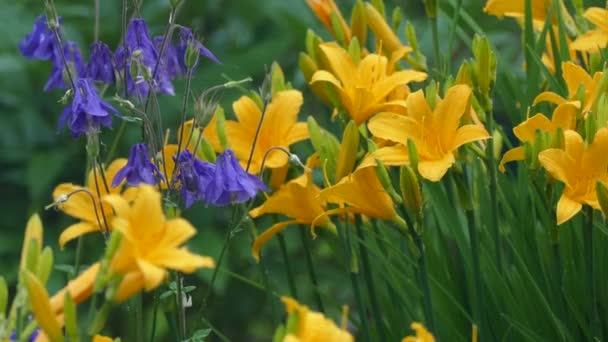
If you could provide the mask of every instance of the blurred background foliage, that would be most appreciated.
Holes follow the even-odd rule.
[[[44,211],[42,207],[51,202],[51,190],[61,181],[82,184],[86,164],[83,138],[74,141],[65,129],[56,127],[62,107],[57,101],[63,94],[59,91],[41,92],[51,67],[49,63],[27,60],[19,54],[17,43],[30,31],[35,18],[43,12],[43,1],[3,1],[0,5],[0,168],[0,273],[14,282],[26,218],[33,212],[40,212],[44,223],[46,244],[57,247],[57,236],[71,222],[70,218],[55,211]],[[297,66],[298,53],[304,49],[304,37],[308,27],[324,37],[329,37],[303,0],[186,0],[176,22],[191,28],[223,63],[218,66],[206,61],[194,76],[193,89],[197,95],[209,86],[224,82],[227,78],[237,80],[249,76],[255,80],[247,86],[258,87],[271,63],[276,60],[282,66],[287,80],[306,94],[301,119],[312,114],[319,122],[328,122],[331,111],[311,95]],[[242,232],[235,237],[227,256],[228,260],[215,285],[214,292],[204,317],[232,340],[267,340],[276,325],[272,318],[272,309],[260,288],[262,279],[250,252],[251,240],[248,233]],[[521,68],[503,68],[500,64],[518,66],[523,63],[518,26],[511,20],[500,21],[483,13],[483,1],[466,0],[461,2],[467,17],[460,17],[454,54],[446,62],[455,67],[465,58],[469,58],[472,35],[482,27],[500,54],[496,104],[496,116],[506,132],[525,115],[517,99],[522,99]],[[330,243],[318,238],[313,245],[322,294],[331,316],[336,317],[342,304],[351,302],[350,291],[343,289],[348,277],[337,260],[333,260]],[[217,257],[221,248],[231,212],[197,205],[185,213],[200,231],[190,247],[201,253]],[[86,58],[93,36],[93,1],[56,0],[57,10],[63,18],[64,37],[77,42]],[[405,19],[414,23],[422,49],[433,66],[430,33],[421,1],[385,1],[388,7],[401,6]],[[121,37],[121,0],[103,0],[101,4],[101,39],[115,49]],[[169,11],[169,0],[145,0],[141,6],[141,13],[148,23],[151,36],[163,34]],[[265,253],[271,285],[280,294],[289,293],[277,247],[272,242]],[[168,127],[177,128],[183,81],[176,81],[177,97],[161,97],[162,115]],[[297,280],[306,283],[304,258],[294,230],[286,230],[286,238]],[[197,312],[211,272],[201,271],[186,279],[186,285],[197,284],[198,288],[192,292],[194,307],[191,312]],[[440,38],[448,33],[455,4],[462,0],[443,1],[440,19]],[[129,336],[130,313],[127,307],[115,316],[112,327],[125,336]],[[136,143],[140,132],[132,128],[121,142],[118,155],[125,157],[131,144]],[[99,240],[86,237],[84,243],[86,254],[94,259],[104,246],[97,245]],[[70,245],[63,251],[56,254],[57,264],[70,264],[74,257],[75,245]],[[226,91],[220,100],[231,116],[231,103],[240,96],[238,91]],[[310,142],[297,146],[304,157],[311,152]],[[59,276],[49,283],[54,292],[64,281]],[[353,1],[336,1],[349,14]],[[103,140],[108,145],[116,131],[103,132]],[[301,285],[301,296],[310,299],[312,291]],[[146,311],[151,314],[151,295],[145,295]],[[163,321],[159,337],[167,336],[168,325]],[[258,230],[267,229],[269,222],[260,221]],[[409,322],[402,321],[405,332]],[[199,315],[190,315],[194,321]],[[201,322],[191,322],[194,327]]]

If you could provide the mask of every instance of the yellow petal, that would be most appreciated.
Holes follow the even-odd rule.
[[[499,171],[504,173],[505,169],[504,164],[508,162],[524,160],[525,158],[525,148],[522,146],[518,146],[507,151],[503,156],[500,162],[498,167]]]
[[[608,40],[608,35],[605,31],[599,30],[593,30],[578,36],[576,40],[570,44],[570,48],[574,50],[584,51],[589,52],[595,52],[607,46]]]
[[[456,85],[448,89],[444,98],[435,109],[433,124],[437,123],[440,127],[432,126],[432,131],[440,133],[440,141],[445,144],[452,140],[460,124],[461,119],[469,105],[471,90],[467,85]]]
[[[427,77],[426,73],[413,70],[403,70],[394,73],[388,77],[381,80],[376,83],[373,88],[375,98],[379,100],[385,97],[397,87],[403,85],[405,85],[411,82],[419,82],[424,81]]]
[[[142,234],[142,236],[146,234],[154,234],[159,231],[161,231],[165,223],[165,217],[161,205],[161,195],[152,185],[139,185],[137,197],[133,204],[130,216],[130,221],[139,223],[136,225],[132,225],[133,235]]]
[[[583,16],[597,27],[604,28],[608,27],[608,11],[602,8],[596,7],[590,7],[585,11]]]
[[[30,247],[29,247],[33,240],[37,244],[39,253],[42,249],[43,239],[43,228],[42,223],[38,214],[33,214],[29,219],[26,226],[24,237],[24,241],[22,245],[22,249],[21,258],[20,264],[22,269],[25,268],[27,260],[26,259],[29,252]]]
[[[542,102],[548,102],[559,105],[560,104],[565,103],[567,100],[555,93],[551,92],[544,92],[540,94],[534,99],[533,105],[534,104],[535,105]]]
[[[582,208],[582,204],[573,200],[566,196],[562,195],[559,200],[557,206],[556,212],[557,218],[557,224],[560,225],[564,223],[570,219],[579,212]]]
[[[476,125],[471,124],[462,126],[456,131],[456,135],[453,142],[453,150],[454,150],[463,145],[472,142],[487,139],[491,137],[484,127]]]
[[[117,214],[115,215],[124,217],[129,215],[131,209],[127,200],[127,199],[122,196],[118,195],[108,195],[103,198],[103,202],[109,204],[112,208],[112,210]],[[133,200],[137,197],[138,196],[134,196]]]
[[[96,231],[100,231],[100,227],[96,224],[94,224],[87,222],[79,222],[68,227],[60,234],[59,240],[60,248],[63,249],[68,242],[78,237],[88,233]]]
[[[356,74],[357,68],[350,56],[345,50],[334,43],[324,43],[319,45],[320,49],[326,57],[331,69],[343,85],[354,84],[354,77]]]
[[[100,268],[100,262],[92,264],[92,265],[75,278],[68,282],[66,286],[52,297],[50,301],[51,306],[54,313],[58,314],[63,312],[64,300],[66,291],[69,291],[71,297],[75,304],[81,303],[92,295],[93,287]]]
[[[159,246],[168,247],[177,247],[181,245],[189,239],[196,234],[196,229],[186,220],[182,218],[177,218],[169,220],[165,224],[164,233],[160,241],[157,242]]]
[[[573,161],[571,157],[563,150],[559,149],[548,149],[539,153],[538,158],[541,164],[553,178],[562,182],[566,184],[566,185],[570,184],[569,170],[571,170],[573,165]]]
[[[263,136],[271,138],[272,146],[279,146],[288,145],[288,137],[291,130],[297,119],[298,113],[303,102],[303,97],[301,92],[297,90],[285,90],[275,94],[266,110],[263,126]]]
[[[259,255],[261,248],[265,245],[267,241],[275,235],[282,231],[290,225],[294,224],[298,224],[299,222],[295,220],[287,221],[277,223],[272,226],[268,229],[263,232],[262,234],[258,235],[254,241],[252,248],[252,253],[254,258],[258,263],[260,258]]]
[[[522,123],[517,126],[513,128],[513,132],[518,139],[523,142],[533,142],[535,138],[537,130],[546,131],[551,131],[552,123],[547,117],[542,114],[537,114]]]
[[[113,339],[109,337],[105,336],[97,335],[96,334],[93,338],[92,342],[113,342]]]
[[[164,279],[167,273],[166,270],[151,263],[145,260],[141,259],[137,259],[136,262],[138,267],[142,274],[144,287],[147,291],[151,290],[159,286]]]
[[[407,147],[407,141],[408,137],[412,137],[415,139],[419,139],[422,128],[418,123],[408,116],[405,116],[393,113],[380,113],[370,120],[368,127],[370,131],[375,136],[379,138],[399,143]]]
[[[309,133],[308,128],[306,123],[295,123],[291,128],[288,135],[287,134],[287,139],[286,144],[289,145],[309,138]]]
[[[427,121],[431,117],[432,111],[428,104],[421,89],[415,92],[410,94],[406,99],[408,112],[408,116],[412,118],[416,121],[422,123],[426,119]]]
[[[376,165],[376,159],[379,159],[384,165],[391,166],[397,166],[404,165],[409,163],[408,151],[406,146],[401,145],[391,146],[383,147],[377,150],[366,156],[359,166],[359,168],[362,168]]]
[[[245,127],[249,127],[254,130],[258,126],[261,115],[261,111],[257,104],[250,98],[246,96],[243,96],[233,103],[233,110],[237,118],[239,123]]]
[[[563,72],[563,76],[566,83],[568,89],[568,93],[571,98],[577,94],[578,89],[581,85],[586,86],[590,84],[592,80],[588,73],[584,69],[577,65],[569,61],[562,63]],[[587,89],[585,90],[589,91],[592,89]]]
[[[24,269],[22,274],[28,294],[28,299],[31,305],[34,316],[41,328],[47,335],[52,342],[59,342],[63,341],[63,335],[54,313],[49,302],[49,297],[47,291],[34,274]]]
[[[418,166],[418,171],[422,177],[431,181],[436,182],[440,181],[447,171],[455,162],[454,155],[451,153],[447,153],[442,159],[438,160],[423,160],[419,161]]]
[[[144,279],[143,274],[139,271],[134,271],[126,274],[123,278],[118,288],[116,295],[114,299],[117,303],[121,303],[135,294],[141,290],[144,286]]]
[[[564,130],[568,130],[576,128],[576,117],[579,110],[579,106],[577,106],[571,102],[567,102],[560,105],[554,110],[553,115],[551,120],[552,122],[553,129],[557,129],[557,127],[561,127]]]
[[[608,128],[601,128],[596,133],[592,144],[588,146],[584,154],[580,168],[585,172],[591,174],[605,174],[608,170]],[[595,190],[593,190],[594,194]]]
[[[200,268],[212,268],[216,266],[213,258],[198,255],[190,252],[184,248],[179,249],[163,249],[153,255],[155,256],[148,258],[157,265],[186,273],[192,273]]]
[[[86,221],[96,223],[97,221],[97,216],[95,215],[96,207],[92,200],[91,196],[87,193],[88,189],[69,183],[63,183],[56,187],[53,192],[53,197],[55,201],[61,196],[67,195],[71,194],[68,200],[60,205],[59,208],[67,214],[73,217]],[[98,212],[100,219],[102,213]]]

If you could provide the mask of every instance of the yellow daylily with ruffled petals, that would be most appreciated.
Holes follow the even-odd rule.
[[[563,103],[557,107],[550,121],[544,114],[536,114],[514,128],[513,129],[514,135],[523,143],[527,142],[533,145],[536,138],[536,131],[547,132],[555,134],[559,126],[563,131],[567,130],[574,129],[576,125],[576,121],[577,108],[568,103]],[[525,146],[518,146],[507,151],[503,156],[498,167],[501,172],[505,172],[504,164],[508,162],[525,160]]]
[[[568,96],[565,98],[553,92],[544,92],[535,97],[534,104],[542,102],[549,102],[558,105],[566,103],[570,103],[578,108],[582,107],[582,111],[585,115],[589,111],[599,95],[599,87],[603,72],[596,72],[592,77],[581,67],[571,62],[563,62],[562,65],[563,75],[562,75],[566,83],[568,91]],[[581,85],[585,88],[583,103],[582,105],[577,97],[578,90]]]
[[[313,11],[318,18],[332,35],[336,38],[336,33],[332,24],[331,20],[331,16],[334,12],[344,34],[345,45],[348,45],[350,41],[351,37],[351,32],[350,28],[347,24],[341,12],[336,4],[334,0],[306,0],[306,2]]]
[[[60,197],[66,195],[70,195],[69,199],[59,205],[60,209],[67,214],[81,221],[66,228],[61,234],[59,238],[59,243],[62,249],[66,243],[81,235],[92,232],[101,231],[106,229],[105,222],[109,222],[112,215],[111,207],[104,205],[102,210],[100,199],[109,194],[117,194],[121,192],[123,182],[116,187],[112,187],[112,181],[115,175],[127,163],[127,159],[115,159],[104,172],[105,178],[105,183],[99,172],[97,172],[97,184],[95,181],[95,173],[91,170],[88,176],[87,186],[85,187],[69,183],[63,183],[57,186],[53,192],[53,197],[55,201]],[[99,187],[99,194],[97,190]]]
[[[295,90],[285,90],[274,94],[264,113],[264,118],[252,158],[249,171],[253,173],[259,172],[265,153],[273,147],[282,147],[288,150],[290,145],[303,140],[309,137],[306,123],[297,122],[298,113],[303,102],[302,92]],[[228,140],[232,149],[244,168],[247,164],[259,122],[262,116],[262,112],[256,102],[247,96],[243,96],[233,104],[233,109],[238,121],[226,120],[225,125]],[[278,168],[288,164],[288,156],[283,152],[275,150],[268,154],[264,163],[265,168]]]
[[[312,224],[315,219],[325,211],[325,203],[319,200],[319,196],[321,189],[314,184],[312,180],[312,171],[309,170],[299,177],[292,180],[285,184],[271,196],[260,206],[251,210],[249,213],[251,217],[255,218],[265,214],[281,214],[292,218],[292,220],[276,223],[257,237],[254,242],[252,248],[252,252],[255,259],[259,261],[259,253],[261,249],[271,237],[279,233],[288,226],[294,224]],[[332,229],[333,225],[326,215],[315,222],[316,226]]]
[[[120,302],[143,288],[149,290],[156,288],[166,277],[168,268],[190,274],[199,268],[214,268],[214,262],[212,258],[197,255],[180,246],[196,233],[195,229],[187,220],[180,218],[167,219],[162,209],[161,195],[154,187],[147,185],[139,185],[134,200],[130,202],[118,195],[110,195],[104,198],[105,202],[111,205],[116,214],[111,223],[114,228],[121,232],[123,238],[120,246],[113,258],[110,266],[111,270],[124,275],[119,294],[116,300]]]
[[[435,342],[435,339],[433,335],[422,324],[417,322],[413,322],[410,326],[412,330],[416,331],[416,336],[408,336],[403,338],[401,342]]]
[[[564,132],[565,138],[565,149],[547,149],[539,154],[539,160],[541,164],[553,178],[565,184],[563,192],[558,202],[556,212],[558,225],[562,224],[570,219],[579,212],[584,204],[599,210],[600,206],[597,199],[596,186],[597,181],[608,182],[608,133],[608,128],[601,128],[595,135],[592,143],[585,147],[585,143],[583,139],[577,132],[572,130]]]
[[[375,159],[380,159],[385,165],[403,165],[409,162],[407,143],[408,139],[412,140],[416,147],[418,155],[418,171],[422,177],[435,182],[440,180],[455,161],[454,153],[460,146],[472,142],[491,138],[483,126],[472,124],[461,125],[461,118],[468,112],[471,93],[470,87],[464,85],[457,85],[448,89],[443,100],[439,99],[433,111],[420,90],[411,94],[407,99],[408,116],[391,113],[382,113],[373,118],[368,125],[369,130],[376,137],[397,143],[397,145],[380,148],[372,153],[361,164],[366,166],[375,164]]]
[[[489,0],[486,4],[483,10],[488,14],[501,17],[504,16],[518,18],[524,18],[525,14],[525,0]],[[537,31],[542,31],[549,10],[552,5],[552,1],[548,0],[532,0],[531,2],[532,16],[534,29]],[[560,0],[561,15],[566,25],[570,27],[574,27],[574,21],[568,12],[563,2]],[[555,23],[556,18],[554,13],[553,23]]]
[[[354,341],[352,335],[346,330],[339,327],[331,320],[327,318],[320,312],[311,311],[308,307],[299,303],[295,299],[288,297],[281,297],[281,301],[285,304],[287,313],[297,315],[297,326],[294,331],[289,331],[283,339],[283,342],[322,342],[326,341],[339,342],[350,342]]]
[[[393,67],[397,60],[410,51],[411,48],[404,48],[394,53],[390,61],[384,56],[376,54],[368,54],[356,64],[348,52],[334,43],[319,44],[320,51],[324,54],[331,70],[318,70],[312,77],[310,83],[327,82],[335,88],[339,96],[341,104],[358,126],[377,113],[383,111],[392,106],[398,106],[405,107],[405,100],[387,100],[387,98],[394,90],[411,82],[418,82],[427,79],[427,73],[411,70],[402,70],[393,72]]]
[[[581,35],[571,44],[571,48],[582,51],[592,52],[596,52],[600,49],[603,49],[608,44],[608,10],[597,7],[592,7],[587,9],[583,15],[583,17],[596,26],[596,29],[587,32]]]

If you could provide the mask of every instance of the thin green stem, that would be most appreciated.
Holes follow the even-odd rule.
[[[160,301],[159,298],[158,290],[155,290],[154,293],[153,315],[152,321],[152,325],[150,335],[150,342],[154,342],[156,331],[157,318]]]
[[[293,272],[290,261],[289,260],[289,256],[287,250],[285,238],[282,233],[278,233],[277,235],[279,242],[281,252],[285,266],[286,271],[291,295],[292,297],[297,299],[298,297],[297,289]]]
[[[419,250],[420,255],[418,259],[418,265],[419,277],[423,291],[423,295],[424,311],[428,327],[430,331],[435,331],[435,325],[433,312],[431,292],[429,284],[429,278],[426,266],[425,253],[424,243],[420,235],[412,229],[410,229],[410,234],[411,234],[417,249]]]
[[[84,237],[82,235],[78,237],[75,255],[74,266],[74,278],[75,276],[76,278],[79,273],[79,271],[82,255],[83,241]]]
[[[481,281],[481,271],[479,253],[480,255],[479,246],[479,239],[477,229],[475,225],[475,215],[473,210],[465,210],[468,224],[468,231],[471,247],[471,254],[473,262],[473,275],[474,283],[473,310],[472,315],[474,323],[477,325],[479,339],[483,339],[483,326],[481,323],[482,318],[481,313],[483,302],[483,297],[482,293],[483,289]]]
[[[589,296],[589,308],[590,312],[589,315],[592,337],[593,339],[602,340],[601,336],[600,325],[597,308],[597,301],[595,281],[594,246],[593,239],[593,208],[589,206],[585,206],[585,216],[583,222],[583,230],[587,278],[587,288]]]
[[[364,245],[365,241],[365,235],[364,235],[361,227],[362,223],[359,215],[356,219],[356,231],[358,238],[360,241],[359,245],[363,269],[364,279],[366,283],[376,324],[379,340],[386,341],[386,337],[382,315],[377,297],[373,276],[371,272],[371,266],[366,246]]]
[[[123,135],[127,124],[126,121],[122,121],[116,134],[111,144],[105,159],[105,165],[109,165],[116,152],[119,142]]]
[[[138,342],[144,342],[143,315],[143,304],[142,293],[138,293],[134,298],[133,303],[135,310],[135,339]]]
[[[94,0],[94,40],[96,43],[99,39],[100,25],[100,0]]]
[[[186,324],[185,309],[183,304],[184,300],[183,284],[183,280],[182,276],[180,272],[175,272],[175,279],[177,287],[176,297],[176,301],[178,312],[178,328],[180,331],[180,335],[182,339],[186,339]]]
[[[325,312],[322,300],[321,298],[319,286],[314,266],[310,245],[309,237],[306,233],[307,226],[301,225],[297,228],[299,228],[301,242],[305,252],[305,258],[309,276],[311,282],[313,286],[314,295],[318,310],[321,312]]]
[[[496,261],[499,271],[502,275],[503,265],[502,246],[500,232],[498,214],[498,199],[497,192],[498,194],[497,179],[497,167],[494,152],[494,140],[490,138],[487,142],[486,152],[487,160],[487,167],[489,175],[489,184],[491,211],[491,222],[492,232],[494,236],[494,245]],[[491,99],[489,96],[486,102],[487,126],[490,134],[493,134],[495,124]]]
[[[273,322],[275,326],[279,323],[279,317],[278,310],[276,306],[276,301],[273,297],[273,292],[270,285],[270,280],[268,274],[265,260],[260,252],[260,259],[258,263],[259,270],[262,277],[263,282],[265,290],[267,300],[270,300],[271,311]]]

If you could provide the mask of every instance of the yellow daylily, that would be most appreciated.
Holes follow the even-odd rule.
[[[537,131],[555,134],[559,126],[563,131],[567,130],[574,129],[576,124],[576,115],[577,109],[568,103],[564,103],[556,108],[550,121],[544,114],[536,114],[514,128],[513,129],[514,134],[522,143],[526,143],[534,144],[536,137]],[[515,161],[525,160],[525,146],[518,146],[507,151],[503,156],[498,167],[501,172],[505,172],[504,164],[508,162]]]
[[[606,47],[608,40],[608,10],[597,7],[592,7],[587,9],[583,15],[586,19],[596,26],[596,29],[587,32],[579,36],[571,45],[573,49],[582,51],[595,52]]]
[[[578,108],[582,108],[584,114],[588,113],[600,94],[600,83],[603,73],[598,71],[592,77],[581,67],[571,62],[562,62],[563,77],[566,83],[568,91],[567,99],[553,92],[544,92],[538,95],[534,100],[534,104],[542,102],[549,102],[558,105],[565,103],[570,103]],[[583,104],[578,97],[579,87],[584,87],[584,91]]]
[[[96,172],[97,176],[97,184],[95,180],[95,174],[92,169],[89,173],[86,187],[81,186],[70,183],[63,183],[57,186],[53,192],[53,197],[56,202],[61,196],[69,196],[66,202],[60,203],[59,208],[64,212],[73,217],[82,220],[66,228],[61,234],[59,238],[59,243],[62,249],[66,243],[81,235],[92,232],[106,230],[106,228],[111,229],[111,226],[105,227],[112,216],[112,211],[111,207],[102,203],[101,198],[109,194],[117,194],[121,192],[123,182],[116,187],[112,187],[112,181],[116,173],[127,163],[127,159],[115,159],[104,172],[105,178],[105,183],[99,172]]]
[[[397,143],[397,145],[380,148],[367,157],[362,164],[366,166],[375,164],[374,159],[380,159],[385,165],[403,165],[409,162],[407,143],[408,139],[412,140],[416,147],[418,155],[418,171],[422,177],[432,181],[439,181],[455,162],[454,153],[460,146],[472,142],[491,138],[483,126],[472,124],[461,125],[461,119],[469,110],[471,91],[467,85],[456,85],[448,89],[443,100],[438,98],[435,108],[431,109],[421,90],[413,93],[406,100],[408,112],[408,116],[391,113],[382,113],[373,118],[367,126],[375,137]]]
[[[584,140],[577,132],[572,130],[564,132],[565,138],[565,149],[547,149],[539,154],[539,160],[541,164],[553,178],[565,184],[563,192],[558,202],[556,212],[558,225],[567,221],[579,212],[584,204],[599,210],[600,206],[597,199],[596,186],[597,181],[608,182],[608,176],[608,132],[608,128],[601,128],[596,133],[592,143],[586,146]]]
[[[322,190],[314,184],[312,180],[312,171],[308,170],[301,176],[292,180],[285,184],[271,196],[260,206],[251,210],[249,214],[254,218],[270,213],[281,214],[289,217],[293,220],[276,223],[257,237],[253,243],[252,252],[255,259],[259,261],[259,253],[261,249],[270,238],[283,230],[288,226],[294,224],[312,224],[318,216],[325,212],[325,203],[319,200],[318,196]],[[315,222],[316,226],[332,229],[336,229],[326,215]]]
[[[422,324],[417,322],[413,322],[410,326],[412,330],[416,331],[416,336],[408,336],[403,338],[401,342],[435,342],[435,338],[434,337]]]
[[[341,12],[337,6],[334,0],[306,0],[306,2],[313,11],[318,18],[332,35],[336,37],[337,35],[332,24],[331,19],[332,14],[334,14],[338,20],[339,24],[344,35],[345,44],[349,44],[351,37],[351,32],[350,28],[347,24]]]
[[[255,147],[249,171],[257,173],[260,169],[265,153],[274,147],[280,147],[288,149],[290,145],[308,138],[308,131],[306,123],[297,122],[298,113],[303,102],[302,92],[295,90],[286,90],[275,93],[265,110],[263,121]],[[244,96],[232,104],[238,121],[227,120],[225,124],[228,140],[235,154],[243,166],[246,166],[252,149],[256,132],[262,113],[258,105],[250,97]],[[279,168],[288,163],[288,156],[283,152],[275,150],[267,154],[264,166],[268,168]]]
[[[291,315],[296,315],[297,319],[297,325],[293,331],[288,331],[284,337],[282,342],[321,342],[325,341],[340,342],[350,342],[354,341],[352,335],[346,330],[339,327],[331,320],[327,318],[321,313],[312,311],[306,306],[299,303],[294,299],[289,297],[281,297],[281,301],[285,304],[287,313]]]
[[[484,11],[488,14],[501,17],[504,16],[518,18],[524,18],[525,14],[525,0],[489,0],[484,7]],[[542,31],[549,10],[553,2],[549,0],[531,0],[533,25],[536,31]],[[560,0],[560,7],[565,24],[570,27],[574,27],[574,21],[568,12],[562,1]],[[556,19],[555,14],[553,14],[553,23]]]
[[[99,335],[95,335],[92,342],[110,342],[115,341],[111,338],[106,336]]]
[[[111,225],[123,235],[121,245],[112,259],[110,267],[113,271],[124,275],[116,301],[121,302],[132,294],[142,289],[150,290],[158,287],[167,275],[167,269],[178,270],[185,273],[191,273],[200,268],[214,268],[214,262],[212,258],[197,255],[180,246],[196,233],[195,229],[187,220],[180,218],[167,219],[163,213],[160,193],[156,191],[154,187],[147,185],[139,185],[134,199],[131,203],[119,195],[108,195],[104,200],[112,206],[117,215],[112,219]]]
[[[423,81],[427,77],[426,73],[412,70],[393,71],[394,65],[402,56],[409,52],[411,48],[404,48],[394,53],[390,61],[384,56],[376,54],[369,54],[359,61],[355,62],[348,52],[334,43],[324,43],[319,45],[320,50],[324,54],[331,71],[323,70],[316,71],[311,80],[311,84],[318,82],[326,82],[330,84],[336,89],[341,104],[358,126],[376,113],[383,111],[392,106],[398,106],[405,107],[405,100],[387,100],[387,96],[395,90],[411,82]]]

